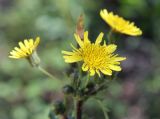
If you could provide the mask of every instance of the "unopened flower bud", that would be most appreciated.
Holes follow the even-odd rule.
[[[58,101],[54,103],[54,109],[53,110],[56,115],[60,114],[64,114],[66,109],[62,101]]]
[[[63,93],[66,94],[72,94],[74,91],[73,87],[69,85],[65,85],[63,88]]]
[[[40,59],[36,51],[34,51],[28,58],[28,59],[30,63],[33,67],[38,67],[40,64]]]

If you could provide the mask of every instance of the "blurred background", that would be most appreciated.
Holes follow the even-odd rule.
[[[83,13],[85,17],[85,29],[89,31],[89,37],[94,41],[99,33],[102,31],[106,33],[109,31],[109,26],[100,18],[99,13],[101,9],[105,8],[125,18],[135,22],[136,25],[142,29],[143,35],[139,37],[131,37],[124,35],[116,35],[119,52],[122,56],[126,56],[127,60],[122,63],[123,71],[119,74],[119,78],[109,86],[109,90],[102,95],[104,98],[104,103],[107,107],[109,111],[108,113],[111,119],[160,119],[160,42],[160,0],[0,0],[0,119],[48,119],[48,115],[51,105],[54,100],[59,100],[63,98],[63,95],[61,89],[68,80],[65,76],[65,71],[69,65],[64,63],[61,52],[62,49],[71,49],[69,44],[75,41],[73,35],[75,31],[77,19],[80,14]],[[10,59],[8,57],[10,51],[17,45],[18,41],[21,41],[26,38],[36,38],[37,36],[41,36],[41,41],[38,47],[38,53],[41,58],[42,64],[48,71],[58,77],[60,81],[51,80],[36,69],[31,67],[25,59],[18,60]],[[85,106],[85,112],[89,117],[89,119],[104,119],[101,109],[97,103],[89,100]]]

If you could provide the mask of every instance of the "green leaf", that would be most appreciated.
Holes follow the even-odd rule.
[[[108,112],[107,114],[108,110],[104,105],[101,100],[96,99],[97,102],[101,108],[104,114],[105,119],[109,119]]]

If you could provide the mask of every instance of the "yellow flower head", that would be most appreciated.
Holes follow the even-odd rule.
[[[113,30],[114,31],[129,35],[134,36],[142,35],[142,30],[141,32],[140,28],[136,27],[133,22],[131,22],[122,18],[122,17],[117,16],[119,15],[114,15],[111,11],[110,13],[105,9],[100,11],[100,15],[105,22],[108,23]]]
[[[63,58],[64,57],[66,63],[72,63],[76,62],[83,61],[82,70],[85,71],[89,71],[90,75],[93,76],[96,72],[100,77],[100,72],[101,72],[106,75],[112,75],[112,70],[117,71],[121,71],[120,62],[118,62],[127,59],[124,57],[119,57],[116,53],[116,55],[112,53],[116,50],[117,46],[114,44],[106,45],[104,41],[104,43],[102,46],[101,44],[103,36],[103,33],[100,33],[100,34],[97,38],[95,42],[96,43],[91,43],[89,39],[88,38],[88,34],[87,30],[84,34],[84,38],[82,41],[80,38],[77,34],[74,34],[75,38],[77,42],[80,47],[79,48],[75,48],[72,44],[73,51],[71,52],[66,51],[62,51],[63,55],[64,54]]]
[[[29,40],[25,39],[24,42],[23,44],[23,42],[19,42],[19,48],[17,47],[13,48],[15,49],[10,52],[10,56],[8,57],[17,59],[22,58],[26,58],[30,56],[31,54],[32,56],[32,54],[36,49],[36,48],[38,45],[40,41],[40,39],[38,36],[35,41],[32,39],[27,39]]]

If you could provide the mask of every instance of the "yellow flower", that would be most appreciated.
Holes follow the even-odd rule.
[[[136,27],[133,22],[131,22],[122,18],[122,17],[117,16],[119,15],[115,15],[111,12],[109,12],[105,9],[100,11],[100,15],[105,22],[109,24],[113,31],[119,32],[125,34],[129,35],[134,36],[142,35],[142,30],[141,32],[140,28]]]
[[[17,47],[13,48],[15,49],[10,52],[10,56],[8,57],[17,59],[22,58],[27,58],[31,55],[33,54],[37,47],[40,41],[40,39],[38,36],[35,41],[32,39],[27,39],[29,40],[25,39],[24,42],[23,44],[23,42],[19,42],[19,48]]]
[[[101,72],[106,75],[112,75],[112,70],[117,71],[121,71],[120,62],[118,62],[127,59],[124,57],[119,57],[116,53],[116,55],[112,53],[116,50],[117,46],[114,44],[106,45],[104,41],[104,43],[102,46],[101,44],[103,36],[103,33],[100,33],[95,42],[96,43],[91,43],[91,42],[88,38],[88,34],[87,30],[84,34],[84,40],[81,40],[79,36],[76,34],[74,34],[75,38],[77,42],[80,47],[79,48],[75,48],[71,43],[71,45],[73,49],[73,51],[71,52],[66,51],[62,51],[63,55],[64,54],[63,58],[64,57],[66,63],[72,63],[76,62],[83,61],[82,70],[85,71],[89,71],[90,75],[93,76],[96,72],[100,77],[100,72]]]

